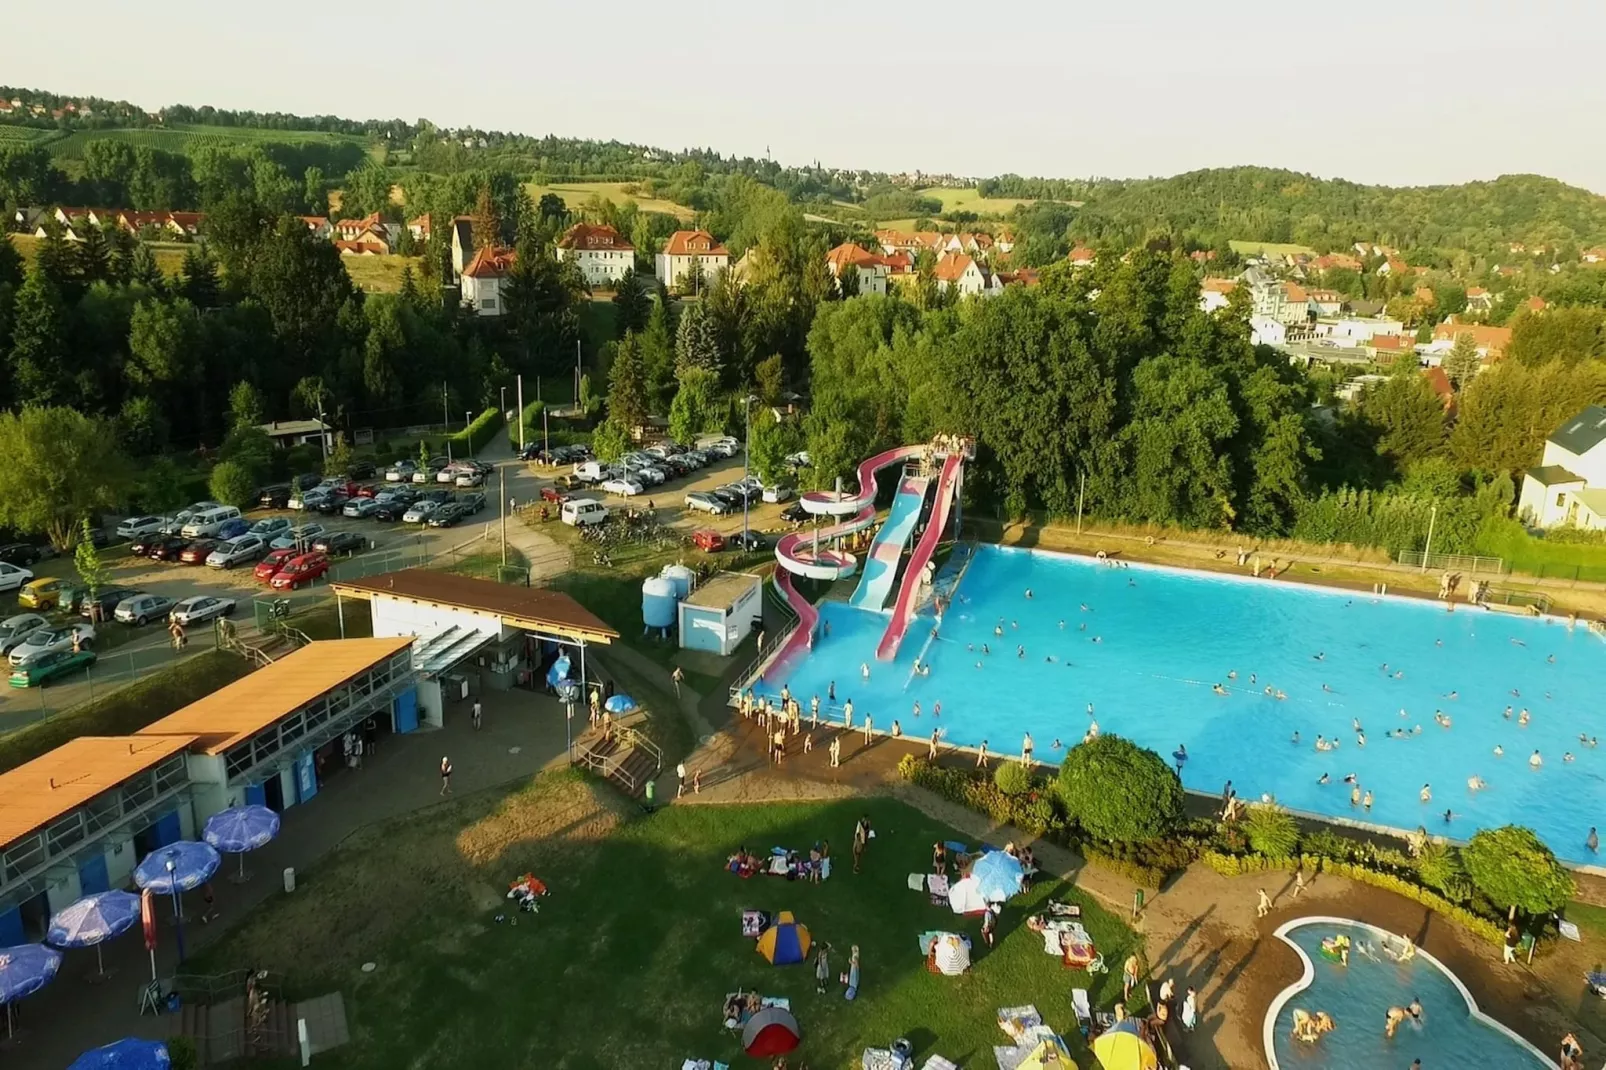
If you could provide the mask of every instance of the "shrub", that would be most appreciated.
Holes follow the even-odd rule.
[[[1250,806],[1243,824],[1246,838],[1251,849],[1257,853],[1279,858],[1292,856],[1299,841],[1298,828],[1292,817],[1283,809],[1273,804],[1259,803]]]
[[[1417,869],[1422,883],[1456,901],[1464,901],[1468,896],[1470,888],[1458,850],[1453,846],[1429,841],[1423,848],[1417,860]]]
[[[1461,860],[1474,886],[1493,902],[1503,907],[1514,906],[1531,915],[1543,914],[1564,905],[1573,895],[1574,885],[1571,875],[1557,862],[1553,854],[1530,829],[1518,826],[1506,826],[1477,832],[1461,852]]]
[[[209,488],[216,501],[243,508],[253,503],[258,493],[257,479],[241,463],[233,461],[221,461],[213,468],[209,481]]]
[[[195,1070],[199,1065],[198,1055],[194,1038],[184,1035],[174,1035],[165,1042],[168,1050],[171,1070]]]
[[[1031,774],[1025,765],[1017,761],[1009,761],[999,765],[994,775],[994,782],[999,791],[1007,796],[1016,796],[1025,794],[1031,787]]]
[[[506,415],[497,406],[486,409],[463,430],[452,434],[450,438],[455,455],[461,456],[464,449],[470,454],[476,453],[492,440],[506,422]]]
[[[1057,787],[1066,809],[1089,834],[1100,840],[1139,842],[1157,839],[1176,829],[1182,820],[1183,792],[1178,776],[1157,754],[1117,735],[1100,735],[1071,749],[1062,763]]]

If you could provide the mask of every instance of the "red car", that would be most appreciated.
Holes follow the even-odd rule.
[[[384,485],[365,484],[358,487],[353,497],[360,498],[371,498],[376,497]]]
[[[692,537],[693,544],[698,548],[707,552],[714,552],[723,550],[726,545],[726,539],[722,534],[711,529],[702,529],[695,532]]]
[[[326,554],[316,552],[301,555],[290,560],[270,579],[270,584],[275,590],[295,589],[304,584],[309,583],[326,574],[330,567],[330,561]]]
[[[267,582],[293,558],[297,556],[298,551],[293,548],[271,550],[254,568],[254,578],[260,582]]]
[[[574,496],[556,487],[543,487],[540,491],[540,498],[544,501],[560,505]]]
[[[215,539],[201,539],[192,543],[180,552],[179,559],[182,564],[198,565],[204,564],[208,556],[220,545],[220,541]]]

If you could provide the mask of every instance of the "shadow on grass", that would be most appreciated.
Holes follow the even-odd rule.
[[[893,799],[735,807],[668,807],[648,817],[627,821],[588,781],[561,773],[519,789],[489,792],[370,830],[315,868],[295,895],[275,900],[207,955],[210,966],[250,965],[283,971],[298,992],[344,990],[355,1040],[332,1064],[351,1067],[544,1065],[574,1068],[677,1065],[687,1055],[737,1062],[740,1038],[721,1027],[721,1001],[738,987],[789,998],[805,1035],[799,1057],[820,1066],[857,1062],[857,1051],[904,1036],[916,1041],[921,1061],[934,1050],[965,1065],[985,1065],[1004,1036],[995,1023],[997,1007],[1033,1002],[1064,1033],[1084,1066],[1092,1061],[1076,1035],[1070,990],[1087,986],[1096,1007],[1108,1007],[1120,993],[1119,970],[1094,977],[1064,969],[1023,922],[1051,896],[1078,902],[1106,960],[1118,964],[1136,947],[1137,938],[1088,898],[1056,881],[1043,882],[1005,908],[994,949],[981,943],[977,919],[962,918],[907,887],[907,875],[926,871],[932,841],[961,836]],[[829,950],[832,983],[825,996],[816,995],[812,964],[771,967],[740,932],[741,910],[791,910]],[[829,840],[839,869],[820,885],[733,876],[723,866],[735,849],[806,848]],[[932,928],[969,933],[975,946],[973,970],[958,978],[928,973],[916,938]],[[537,914],[510,913],[503,897],[509,881],[528,870],[552,889]],[[853,822],[868,813],[878,832],[856,876],[846,856]],[[846,1002],[837,980],[855,943],[861,947],[863,976],[859,1000]],[[369,959],[379,964],[371,975],[357,969]]]

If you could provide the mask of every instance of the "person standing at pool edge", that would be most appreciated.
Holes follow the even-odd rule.
[[[1032,762],[1033,741],[1030,733],[1026,732],[1023,737],[1022,750],[1022,756],[1021,760],[1023,765],[1030,766]]]

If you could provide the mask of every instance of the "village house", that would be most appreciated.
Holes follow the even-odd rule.
[[[1428,364],[1438,364],[1453,348],[1457,339],[1463,335],[1471,335],[1482,364],[1490,364],[1502,358],[1510,345],[1512,332],[1510,328],[1477,324],[1458,323],[1453,316],[1451,320],[1435,327],[1431,341],[1423,351]]]
[[[258,430],[262,431],[275,445],[284,448],[307,444],[318,444],[321,438],[325,446],[333,447],[334,443],[333,429],[320,419],[311,418],[299,420],[276,421],[258,426]]]
[[[729,251],[706,230],[679,230],[672,234],[656,258],[655,266],[658,279],[671,288],[684,293],[712,284],[717,275],[729,267],[730,261]]]
[[[1589,530],[1606,528],[1606,407],[1591,405],[1557,429],[1546,441],[1539,465],[1524,474],[1518,509],[1519,516],[1525,524],[1542,528],[1569,525]]]
[[[1374,363],[1383,366],[1389,366],[1406,354],[1410,354],[1414,361],[1414,339],[1408,336],[1399,334],[1374,334],[1364,344]]]
[[[472,233],[472,217],[460,214],[451,221],[451,265],[454,280],[459,279],[463,270],[473,258],[474,248]]]
[[[1207,313],[1227,307],[1230,302],[1230,295],[1238,288],[1238,281],[1227,278],[1206,277],[1201,283],[1201,293],[1199,303],[1200,309]]]
[[[312,235],[316,238],[323,240],[329,240],[333,234],[333,227],[330,220],[325,216],[298,216],[297,218],[305,224]]]
[[[365,236],[354,240],[335,239],[332,243],[341,255],[358,255],[365,256],[388,255],[390,249],[383,241],[375,240],[369,232],[365,232]]]
[[[848,267],[854,267],[857,277],[857,295],[885,295],[888,289],[889,265],[885,257],[875,254],[853,243],[844,243],[830,250],[826,257],[827,265],[833,277],[839,279]]]
[[[963,296],[995,295],[1001,291],[1002,283],[996,276],[982,267],[973,257],[959,253],[948,253],[939,259],[934,270],[934,275],[940,290],[946,292],[952,288]]]
[[[426,242],[431,238],[432,229],[429,214],[425,213],[407,222],[406,226],[414,241],[421,243]]]
[[[1317,257],[1309,264],[1312,270],[1323,272],[1338,269],[1352,270],[1359,272],[1362,268],[1361,261],[1355,257],[1340,253],[1334,253]]]
[[[340,240],[353,241],[361,239],[367,231],[378,229],[381,236],[375,240],[383,240],[383,222],[378,212],[374,212],[364,217],[339,220],[335,225],[335,230]]]
[[[460,281],[462,304],[480,316],[500,316],[505,312],[504,293],[507,278],[517,258],[516,251],[504,248],[482,247],[462,270]]]
[[[1313,308],[1308,292],[1299,284],[1289,281],[1280,282],[1262,278],[1252,284],[1255,314],[1291,326],[1304,326],[1308,324]]]
[[[1382,265],[1378,267],[1376,273],[1380,275],[1403,275],[1410,271],[1409,266],[1402,260],[1394,256],[1389,256]]]
[[[1069,252],[1067,259],[1073,268],[1082,268],[1094,265],[1097,259],[1096,251],[1079,244]]]
[[[1401,321],[1379,317],[1375,318],[1347,316],[1320,323],[1318,327],[1318,336],[1328,339],[1333,345],[1344,348],[1351,348],[1367,345],[1376,335],[1399,336],[1404,326]]]
[[[613,226],[581,223],[571,227],[557,243],[556,254],[558,261],[575,261],[589,286],[614,286],[629,271],[633,270],[635,259],[634,246],[619,234]]]
[[[1466,291],[1467,304],[1466,311],[1473,313],[1485,313],[1492,311],[1495,298],[1487,289],[1480,287],[1469,287]]]
[[[1336,316],[1342,311],[1345,301],[1344,295],[1336,291],[1328,289],[1312,289],[1307,291],[1307,299],[1309,308],[1318,316]]]
[[[1606,262],[1606,247],[1594,247],[1583,251],[1581,255],[1581,261],[1585,263],[1594,264]]]
[[[1528,298],[1524,303],[1523,307],[1532,312],[1541,312],[1548,308],[1548,302],[1540,296],[1535,295]]]

